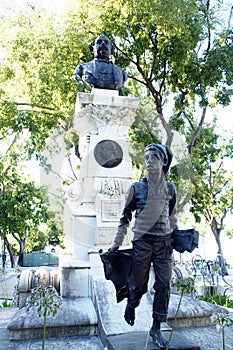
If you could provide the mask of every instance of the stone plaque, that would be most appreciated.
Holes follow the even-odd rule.
[[[122,202],[120,201],[112,200],[114,201],[109,200],[111,201],[106,200],[105,202],[104,199],[101,203],[101,218],[103,222],[109,222],[116,221],[118,222],[120,218]]]

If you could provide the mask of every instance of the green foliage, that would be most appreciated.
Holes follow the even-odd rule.
[[[217,328],[223,328],[228,327],[233,325],[233,320],[228,313],[217,313],[211,316],[211,318],[212,322],[218,326]]]
[[[33,288],[29,297],[26,304],[28,310],[33,306],[37,308],[37,310],[39,317],[50,316],[54,317],[56,314],[61,304],[62,300],[55,288],[52,286],[45,286],[42,280],[38,287]]]
[[[5,235],[15,233],[19,234],[19,236],[23,237],[29,233],[34,227],[38,227],[42,222],[46,222],[49,218],[48,209],[48,199],[46,189],[37,185],[33,182],[26,182],[21,180],[21,178],[14,173],[11,178],[9,178],[7,182],[5,180],[4,191],[1,197],[0,206],[0,225],[2,234]]]
[[[3,185],[3,189],[1,194],[0,207],[0,233],[6,245],[10,255],[12,267],[14,262],[13,255],[15,253],[19,254],[18,264],[21,265],[23,253],[26,245],[29,251],[32,249],[39,250],[44,248],[48,239],[41,230],[41,225],[46,223],[50,218],[48,194],[47,193],[47,188],[36,185],[34,181],[23,179],[17,172],[17,168],[8,166],[7,173],[0,174],[0,178]]]
[[[230,238],[233,238],[233,230],[225,230],[226,235]]]
[[[46,233],[39,229],[35,229],[31,231],[29,236],[27,238],[25,245],[25,252],[40,251],[44,250],[46,246],[48,243],[48,238],[46,234]]]
[[[172,326],[172,330],[171,330],[170,334],[166,348],[166,350],[168,350],[172,339],[178,315],[181,305],[183,297],[186,293],[186,295],[191,294],[195,291],[195,287],[194,280],[192,277],[187,277],[183,278],[184,277],[177,279],[178,280],[174,283],[174,287],[180,292],[180,297],[175,316]]]
[[[174,1],[150,1],[146,3],[142,1],[137,2],[120,0],[112,2],[101,1],[97,2],[90,0],[87,7],[85,1],[79,1],[75,13],[72,18],[77,23],[82,23],[85,29],[84,40],[90,40],[90,32],[93,37],[101,32],[113,39],[118,49],[116,53],[116,62],[128,70],[130,78],[146,86],[155,100],[157,112],[161,113],[167,92],[181,93],[185,92],[187,101],[193,101],[198,95],[201,106],[206,106],[210,104],[209,96],[210,89],[214,88],[216,92],[216,103],[228,104],[227,99],[219,96],[230,94],[229,88],[232,83],[232,67],[231,63],[232,49],[223,39],[227,36],[229,29],[224,31],[219,35],[214,33],[214,28],[219,24],[217,20],[217,10],[208,3],[201,3],[197,1],[178,0]],[[211,35],[216,35],[212,42]]]
[[[46,145],[46,140],[54,130],[73,114],[73,108],[75,101],[75,96],[70,79],[72,68],[72,64],[64,63],[64,49],[59,45],[63,44],[61,34],[56,24],[54,16],[49,15],[47,10],[36,10],[32,8],[26,7],[24,13],[20,13],[15,17],[7,17],[3,20],[1,29],[4,33],[3,37],[11,39],[1,43],[4,51],[1,68],[1,77],[2,89],[0,98],[1,118],[1,133],[4,135],[21,132],[23,130],[27,130],[28,157],[35,153],[40,154],[44,149]]]
[[[225,295],[217,295],[201,297],[199,299],[204,301],[209,302],[213,304],[219,305],[228,308],[233,308],[233,300],[230,300],[228,296],[224,294]]]
[[[175,284],[176,289],[182,293],[183,294],[191,294],[195,291],[195,287],[194,280],[192,277],[185,277],[187,278],[182,278],[177,280]]]
[[[199,216],[203,213],[207,221],[212,225],[213,223],[211,220],[215,217],[219,222],[219,228],[223,228],[220,223],[221,221],[221,217],[224,218],[227,212],[231,211],[233,206],[232,197],[233,174],[228,169],[225,165],[225,162],[232,157],[232,146],[227,141],[222,139],[215,132],[214,126],[208,126],[200,132],[199,137],[193,150],[192,159],[194,174],[194,184],[192,200],[192,208],[191,210],[194,214],[197,221],[200,222],[201,217]]]
[[[150,98],[143,100],[136,112],[136,117],[130,131],[130,137],[132,148],[131,157],[134,164],[136,168],[140,169],[143,175],[144,169],[144,149],[148,144],[153,143],[159,143],[159,136],[157,118],[153,110],[152,106],[152,102]]]
[[[14,131],[24,127],[30,131],[33,144],[30,152],[41,152],[49,133],[60,124],[64,126],[72,115],[75,101],[75,92],[79,90],[86,91],[86,86],[73,86],[70,78],[76,65],[92,59],[87,46],[99,34],[108,35],[116,45],[115,62],[127,70],[130,78],[125,91],[141,98],[151,95],[154,105],[154,119],[160,117],[168,133],[171,126],[179,130],[184,130],[187,119],[193,118],[194,101],[198,100],[201,106],[213,105],[217,103],[229,104],[231,92],[229,88],[232,83],[231,45],[227,45],[225,39],[228,35],[231,28],[223,28],[219,34],[214,28],[218,26],[217,9],[208,4],[193,0],[159,1],[138,2],[118,0],[113,2],[109,1],[80,0],[70,2],[69,10],[59,24],[49,11],[28,7],[15,18],[6,18],[3,22],[2,28],[4,36],[11,39],[2,44],[5,54],[2,67],[2,80],[3,84],[2,99],[4,108],[12,108],[10,119],[14,125]],[[169,93],[174,93],[174,113],[168,123],[163,116],[163,108]],[[141,137],[143,143],[148,142],[143,131],[138,135],[139,128],[131,128],[137,142]],[[208,99],[216,92],[215,101]],[[17,113],[19,122],[14,124]],[[22,121],[21,112],[25,116]]]
[[[3,307],[1,308],[5,308],[12,307],[13,306],[13,302],[11,301],[7,301],[9,300],[5,299],[1,302],[0,307],[0,308]]]
[[[59,214],[59,213],[52,212],[50,218],[47,223],[46,235],[49,245],[53,245],[54,246],[58,245],[61,247],[63,247],[63,241],[64,237],[63,230],[63,225],[62,220]]]

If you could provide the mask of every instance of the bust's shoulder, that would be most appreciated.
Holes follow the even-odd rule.
[[[128,78],[128,76],[125,70],[118,66],[113,63],[113,66],[115,74],[122,76],[123,82],[125,82]]]
[[[88,62],[87,62],[81,65],[85,68],[88,69],[93,69],[95,66],[95,60],[93,60]]]

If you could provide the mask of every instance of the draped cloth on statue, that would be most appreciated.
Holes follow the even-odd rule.
[[[116,290],[116,295],[117,303],[121,302],[123,299],[128,297],[128,279],[130,275],[131,271],[132,263],[132,254],[131,256],[132,250],[128,249],[126,250],[117,250],[112,252],[108,252],[104,253],[100,249],[100,257],[103,264],[105,276],[106,280],[111,280]]]

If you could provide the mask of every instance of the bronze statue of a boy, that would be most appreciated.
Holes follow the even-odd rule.
[[[175,185],[165,179],[172,160],[172,154],[170,150],[167,146],[159,144],[150,144],[145,149],[144,157],[148,177],[131,185],[126,197],[126,201],[115,238],[109,252],[117,250],[122,243],[132,218],[132,213],[135,212],[135,221],[133,229],[134,233],[132,251],[132,266],[130,275],[128,281],[128,300],[124,316],[127,323],[133,326],[135,319],[135,308],[139,305],[141,298],[147,291],[147,287],[151,265],[153,265],[155,275],[153,311],[153,324],[150,330],[150,335],[156,342],[160,348],[165,348],[167,343],[162,334],[160,328],[160,323],[166,321],[170,292],[170,285],[172,273],[172,261],[173,247],[172,232],[177,229],[176,206],[176,190]]]

